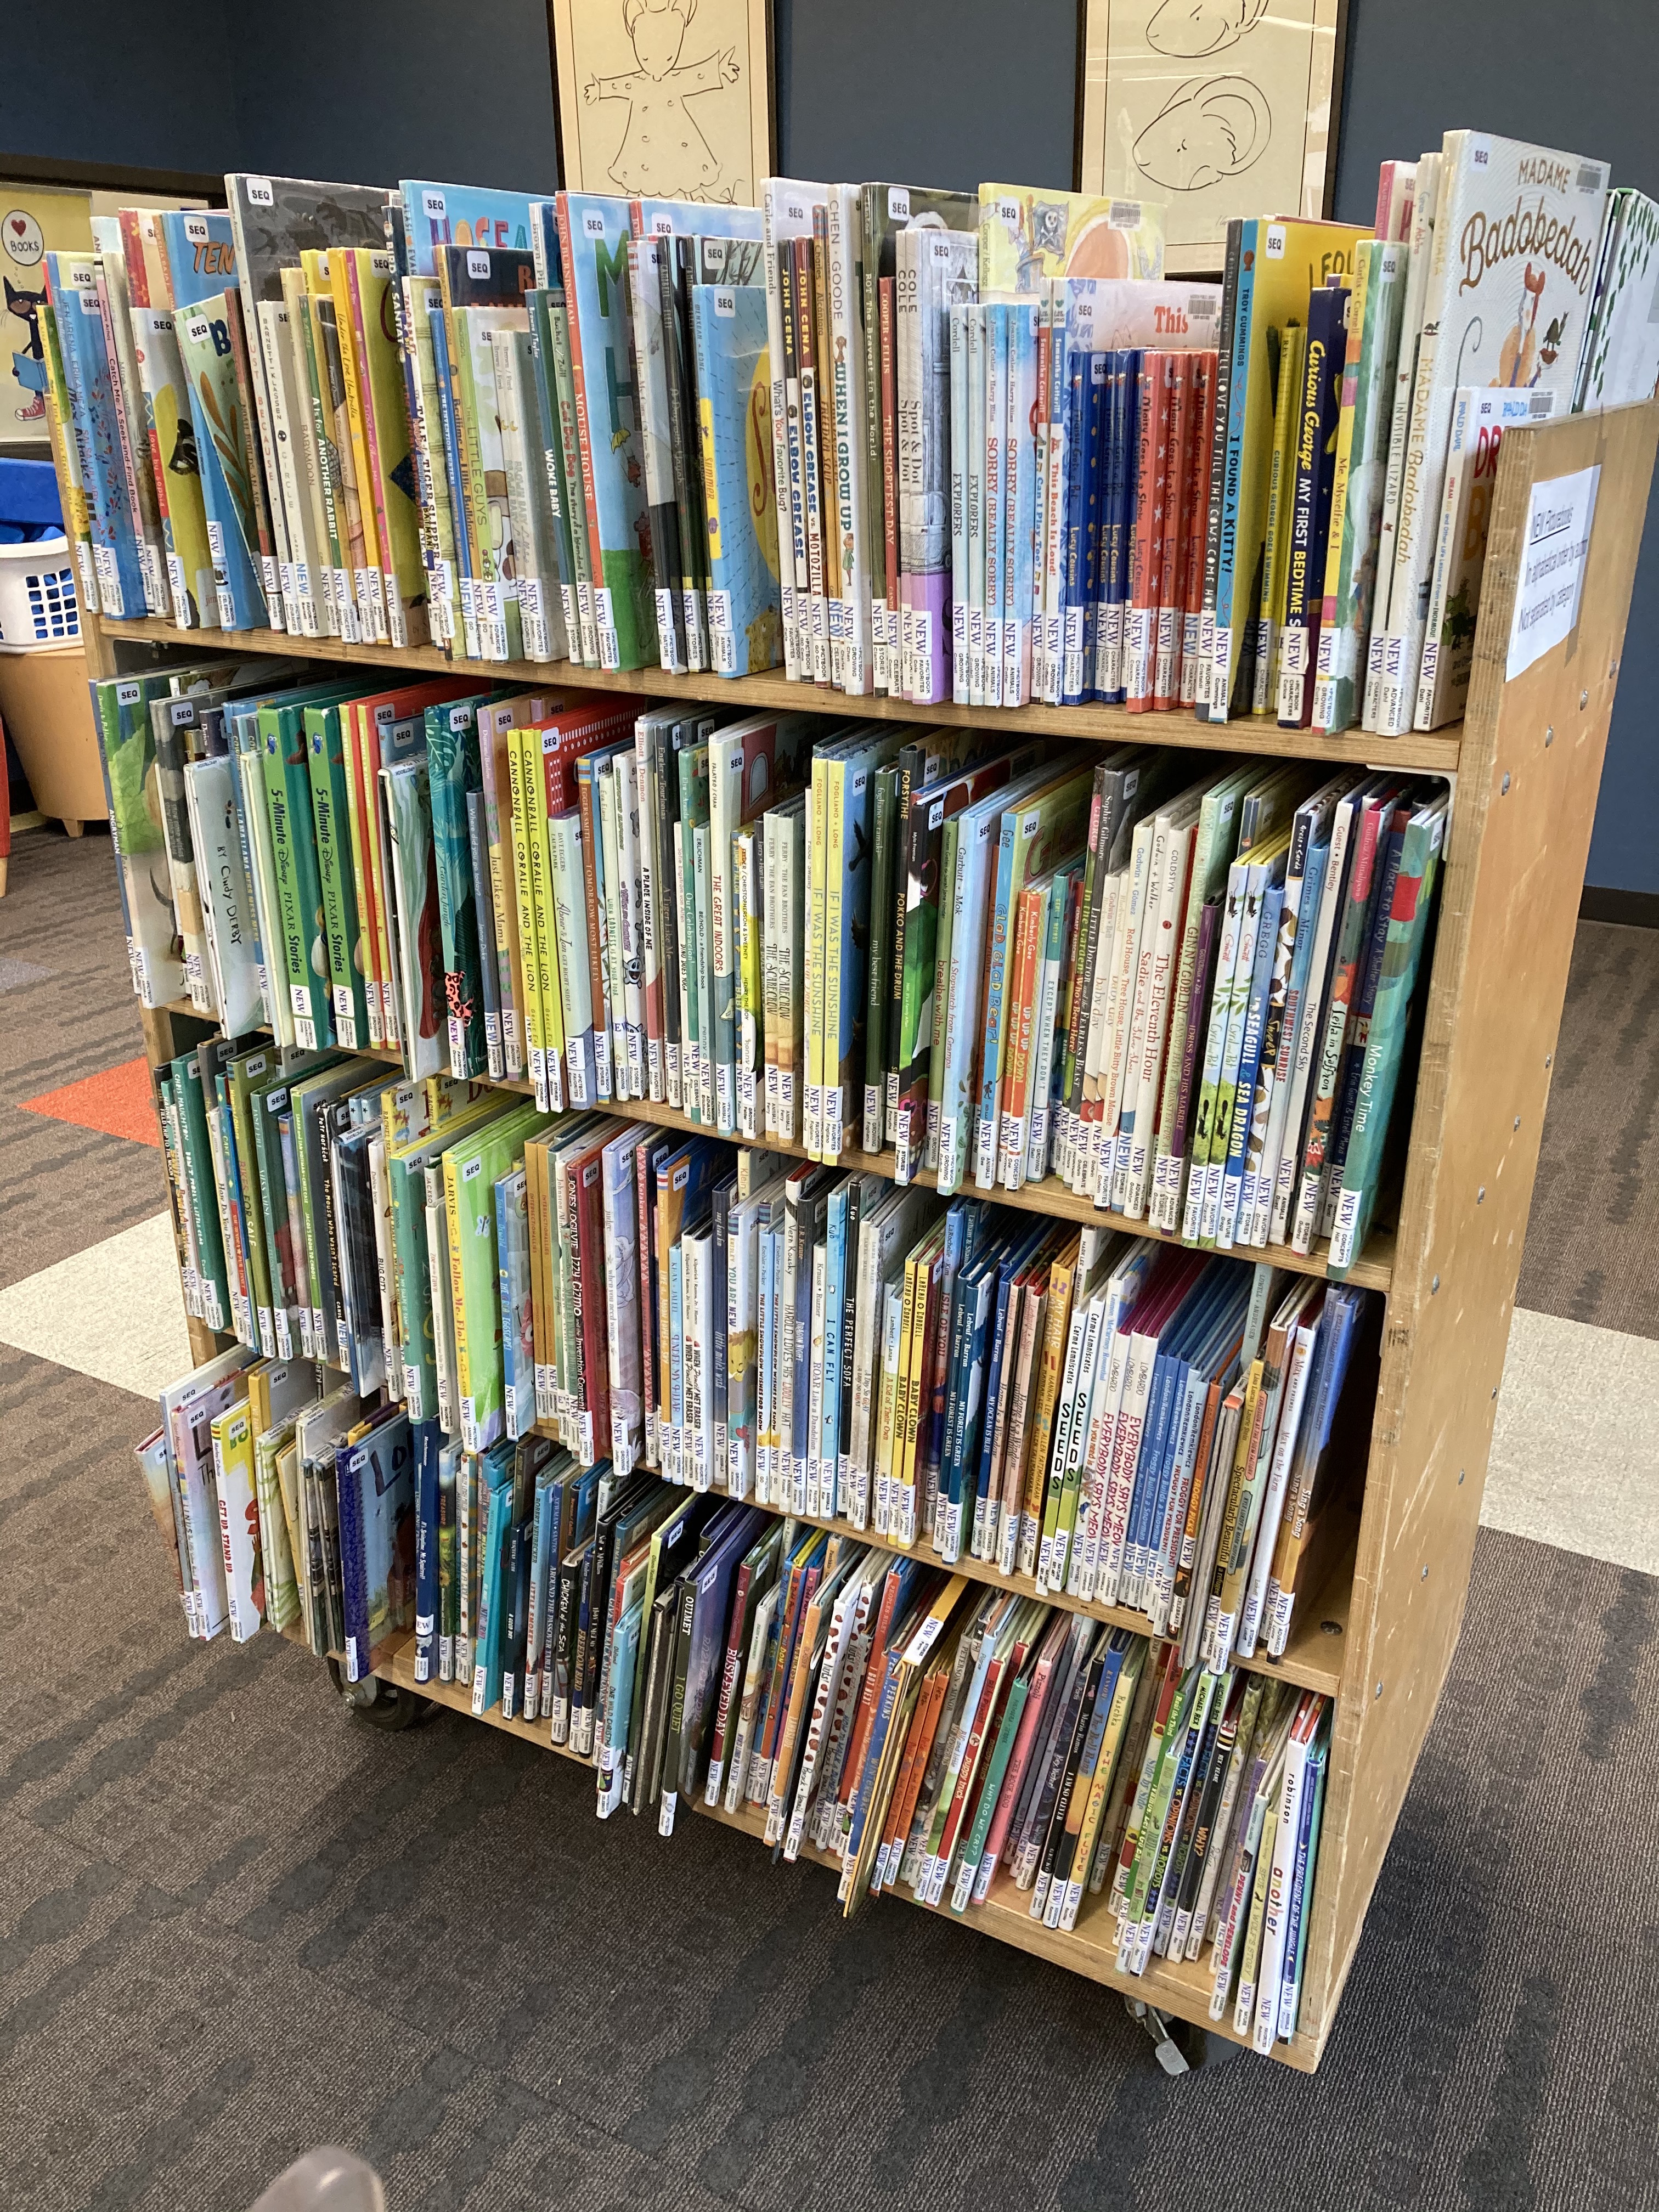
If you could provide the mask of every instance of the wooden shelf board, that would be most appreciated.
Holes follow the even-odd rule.
[[[1116,1962],[1116,1924],[1099,1897],[1087,1899],[1073,1931],[1048,1929],[1030,1917],[1028,1899],[1004,1875],[994,1882],[987,1900],[957,1915],[944,1905],[921,1907],[1042,1959],[1048,1962],[1145,2002],[1235,2043],[1248,2041],[1233,2029],[1231,2014],[1224,2023],[1209,2017],[1211,1974],[1201,1960],[1177,1965],[1155,1959],[1140,1978],[1119,1972]],[[412,1632],[397,1637],[376,1674],[396,1686],[472,1718],[471,1691],[453,1683],[416,1682]],[[498,1707],[478,1718],[513,1736],[593,1771],[592,1760],[550,1739],[546,1723],[503,1719]],[[763,1841],[764,1814],[755,1806],[733,1813],[692,1799],[694,1811],[758,1841]],[[1300,2033],[1290,2044],[1276,2044],[1273,2057],[1297,2071],[1314,2071],[1317,2053],[1310,2037]],[[800,1856],[838,1874],[839,1860],[808,1844]],[[904,1905],[919,1903],[907,1887],[890,1893]]]
[[[954,1196],[973,1197],[1083,1225],[1101,1226],[1178,1246],[1188,1241],[1151,1227],[1147,1222],[1097,1206],[1051,1176],[1018,1190],[986,1191],[967,1183]],[[622,1103],[601,1102],[594,1110],[619,1119],[641,1121],[688,1135],[719,1137],[719,1133],[660,1103],[632,1099]],[[1392,1228],[1376,1230],[1346,1279],[1358,1286],[1387,1293],[1392,1280],[1395,1243]],[[1230,1248],[1230,1255],[1250,1262],[1267,1261],[1289,1273],[1321,1277],[1326,1275],[1329,1241],[1322,1240],[1310,1255],[1299,1255],[1283,1246]],[[894,1154],[844,1151],[836,1164],[848,1171],[894,1178]],[[736,1136],[718,1139],[745,1148],[803,1160],[811,1158],[804,1146],[770,1139],[751,1145]],[[356,1048],[354,1055],[401,1068],[403,1057],[397,1050],[370,1047]],[[216,1027],[216,1019],[179,1000],[161,1010]],[[532,1096],[528,1080],[477,1079],[488,1087]],[[921,1188],[937,1188],[937,1175],[924,1169],[913,1179]]]
[[[943,702],[924,706],[876,695],[858,698],[787,680],[781,673],[732,679],[710,675],[673,676],[655,668],[608,673],[569,663],[483,662],[452,659],[439,647],[348,645],[337,639],[312,640],[262,629],[182,631],[161,617],[101,624],[108,641],[153,642],[201,653],[286,654],[340,664],[425,672],[476,674],[482,684],[508,680],[537,685],[641,692],[655,700],[702,700],[741,711],[820,712],[842,718],[1006,728],[1012,735],[1171,744],[1193,750],[1326,762],[1376,763],[1402,769],[1455,774],[1461,753],[1462,724],[1436,732],[1389,738],[1356,730],[1334,737],[1283,729],[1267,718],[1244,718],[1223,725],[1200,723],[1189,710],[1141,714],[1117,707],[974,708]]]

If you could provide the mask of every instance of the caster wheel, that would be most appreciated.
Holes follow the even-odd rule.
[[[358,1719],[385,1732],[399,1732],[419,1725],[434,1710],[430,1701],[373,1676],[356,1684],[346,1681],[337,1662],[331,1657],[327,1662],[331,1676],[343,1701]]]

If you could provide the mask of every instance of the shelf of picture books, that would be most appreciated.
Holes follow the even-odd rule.
[[[1159,208],[986,183],[976,191],[767,179],[757,208],[558,193],[547,198],[404,179],[392,189],[231,174],[224,211],[144,209],[94,219],[94,251],[47,256],[42,323],[50,402],[85,601],[107,621],[409,653],[602,674],[646,671],[767,686],[734,696],[769,712],[803,690],[963,714],[1031,709],[1043,734],[1099,734],[1102,723],[1047,724],[1041,713],[1109,708],[1203,723],[1275,730],[1278,748],[1363,760],[1370,735],[1392,739],[1401,768],[1452,768],[1455,749],[1421,739],[1457,722],[1468,692],[1495,457],[1504,428],[1652,395],[1659,331],[1648,314],[1659,209],[1632,189],[1608,190],[1608,165],[1460,128],[1418,161],[1384,164],[1371,226],[1261,217],[1231,223],[1219,282],[1165,279]]]
[[[43,330],[135,990],[146,1010],[187,1312],[209,1359],[167,1393],[141,1459],[193,1637],[265,1629],[585,1761],[602,1817],[703,1811],[837,1871],[842,1903],[909,1898],[1304,2069],[1316,2065],[1459,1620],[1480,1486],[1439,1481],[1444,1454],[1483,1470],[1491,1413],[1465,1385],[1511,1301],[1548,1062],[1651,459],[1650,268],[1659,212],[1594,162],[1459,131],[1418,162],[1385,165],[1375,224],[1236,222],[1219,283],[1164,280],[1158,210],[1064,194],[767,182],[761,209],[228,177],[228,214],[127,210],[49,270]],[[1568,707],[1567,676],[1504,678],[1528,495],[1542,455],[1591,453],[1622,456],[1586,514],[1580,727],[1492,827],[1498,763]],[[1492,1096],[1511,1172],[1467,1147]],[[1455,1301],[1431,1301],[1460,1236],[1475,1257]],[[1510,932],[1526,868],[1526,957]]]

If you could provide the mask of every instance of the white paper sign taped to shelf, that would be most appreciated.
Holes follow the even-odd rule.
[[[1534,484],[1507,658],[1506,677],[1512,680],[1570,635],[1577,623],[1600,471],[1599,463],[1576,473]]]

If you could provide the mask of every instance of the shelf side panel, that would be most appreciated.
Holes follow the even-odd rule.
[[[1437,1705],[1460,1630],[1583,877],[1659,428],[1659,403],[1513,432],[1504,440],[1494,507],[1398,1237],[1320,1865],[1304,2022],[1322,2046],[1406,1790]],[[1571,634],[1510,682],[1505,669],[1534,488],[1599,465],[1601,471],[1578,620]]]

